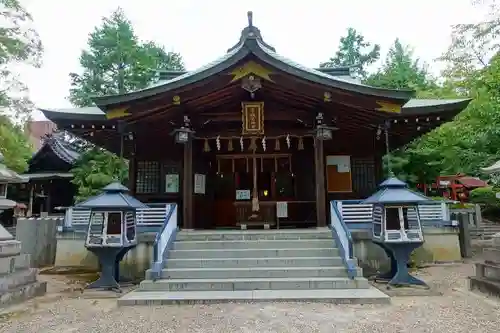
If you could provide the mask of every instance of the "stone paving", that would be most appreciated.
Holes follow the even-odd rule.
[[[12,309],[11,314],[0,314],[0,332],[58,332],[105,333],[122,332],[152,333],[159,332],[288,332],[357,332],[398,332],[481,333],[498,332],[500,323],[500,301],[467,292],[466,277],[473,274],[472,263],[459,265],[432,267],[422,270],[419,275],[441,292],[444,296],[393,297],[391,305],[338,305],[315,303],[306,304],[288,303],[197,305],[150,307],[116,307],[116,299],[103,299],[71,298],[61,290],[68,286],[61,277],[50,277],[48,295]]]

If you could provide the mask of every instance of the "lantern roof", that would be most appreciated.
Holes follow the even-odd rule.
[[[75,206],[79,208],[96,209],[104,210],[108,209],[110,210],[114,209],[125,210],[141,208],[146,208],[147,206],[143,203],[128,194],[129,189],[118,182],[114,182],[106,186],[102,189],[102,193],[96,196],[92,197],[81,203]]]
[[[380,184],[379,189],[376,193],[371,196],[363,201],[362,203],[367,204],[416,204],[431,201],[431,199],[417,192],[413,191],[409,189],[406,183],[394,177],[390,177]]]

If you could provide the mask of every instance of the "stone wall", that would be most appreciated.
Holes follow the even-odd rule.
[[[425,242],[423,246],[415,252],[414,259],[418,263],[452,262],[461,260],[458,238],[458,231],[452,228],[424,228]],[[57,245],[56,266],[78,266],[97,270],[98,266],[97,258],[84,247],[84,241],[85,233],[68,232],[59,235]],[[360,266],[364,269],[365,275],[370,275],[378,271],[388,268],[389,262],[385,252],[378,246],[372,243],[370,231],[353,231],[354,245],[354,252],[359,261]],[[139,234],[140,245],[128,252],[121,264],[121,275],[133,279],[143,279],[145,270],[150,267],[153,256],[154,233],[148,234]]]
[[[89,270],[98,270],[99,264],[96,256],[85,248],[85,239],[86,233],[78,232],[66,232],[58,234],[57,245],[57,249],[54,266],[59,267],[80,267]],[[121,262],[121,269],[120,274],[125,277],[132,279],[143,279],[146,270],[150,268],[153,256],[153,245],[155,236],[152,232],[148,234],[139,234],[139,245],[129,251]]]
[[[424,228],[424,233],[425,241],[422,247],[416,250],[412,256],[413,260],[418,264],[448,262],[455,262],[461,260],[458,232],[455,228],[433,228]],[[364,271],[364,275],[371,275],[378,271],[384,271],[389,268],[390,261],[382,248],[372,242],[371,237],[371,231],[365,230],[360,231],[352,231],[354,242],[354,254]]]
[[[16,239],[20,241],[22,245],[22,253],[30,254],[31,258],[32,267],[37,267],[52,266],[55,262],[57,243],[56,234],[57,236],[57,225],[62,222],[62,218],[18,218],[15,233]]]

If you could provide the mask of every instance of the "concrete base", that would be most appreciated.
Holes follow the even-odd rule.
[[[390,297],[373,287],[365,289],[348,289],[326,290],[264,290],[232,291],[202,291],[180,292],[163,292],[165,291],[154,292],[134,291],[118,299],[118,306],[145,305],[190,304],[201,303],[217,303],[240,302],[244,303],[257,302],[316,302],[340,304],[390,304]]]
[[[14,289],[0,294],[0,308],[3,307],[23,302],[31,298],[45,295],[47,288],[47,282],[36,282],[32,283],[18,287]]]
[[[469,277],[469,289],[472,290],[478,290],[484,293],[500,298],[500,282],[492,281],[484,278],[474,277]]]

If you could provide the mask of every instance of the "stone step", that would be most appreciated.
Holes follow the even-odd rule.
[[[217,279],[161,279],[153,282],[152,280],[145,280],[140,283],[139,289],[142,291],[220,291],[253,290],[298,290],[321,289],[356,289],[369,288],[369,282],[364,278],[357,278],[353,279],[338,277],[308,277],[306,278],[251,278]]]
[[[342,266],[336,267],[264,267],[242,268],[191,268],[175,269],[167,268],[162,270],[161,278],[166,279],[227,279],[250,278],[297,278],[320,277],[347,277],[347,270]],[[146,279],[152,278],[146,274]]]
[[[487,248],[483,249],[483,257],[486,263],[489,264],[495,264],[500,266],[500,248]]]
[[[137,290],[125,295],[118,300],[118,306],[148,305],[186,304],[207,303],[248,302],[316,302],[340,304],[390,304],[390,297],[374,287],[364,289],[334,289],[330,290],[326,289],[316,290],[263,290],[241,291],[198,291],[176,292],[166,292],[162,291],[154,292],[149,292]]]
[[[201,259],[197,258],[193,259],[167,259],[167,267],[172,269],[181,268],[223,268],[266,267],[307,267],[311,266],[318,267],[325,267],[342,266],[344,265],[341,257],[298,257],[276,258],[264,258],[259,257],[255,258],[207,258]]]
[[[36,282],[37,278],[38,270],[34,268],[28,268],[30,269],[19,270],[7,275],[0,276],[0,295],[8,291],[13,290],[21,286],[31,284]]]
[[[16,271],[30,268],[31,259],[29,254],[21,254],[11,257],[0,257],[0,276],[12,273]]]
[[[331,239],[332,237],[331,231],[327,228],[319,228],[317,229],[277,230],[236,230],[214,231],[180,231],[177,235],[176,240],[182,241],[186,240],[193,241],[218,240],[282,240],[289,239],[287,240],[298,239]]]
[[[484,278],[490,280],[497,281],[495,282],[500,282],[500,265],[491,264],[487,263],[476,263],[475,266],[476,277],[480,278]]]
[[[304,240],[300,239],[301,240],[226,240],[220,241],[216,240],[202,241],[178,241],[174,242],[173,247],[174,250],[219,249],[226,249],[230,250],[237,249],[278,249],[285,248],[289,249],[298,248],[324,248],[335,247],[335,242],[331,239],[310,239]]]
[[[482,292],[496,297],[500,297],[500,282],[496,281],[489,280],[484,278],[472,276],[473,277],[469,277],[469,286],[470,290],[478,290]]]
[[[169,251],[169,259],[193,259],[216,258],[272,258],[295,257],[339,257],[339,250],[331,247],[328,248],[301,248],[283,249],[285,248],[277,249],[233,249],[229,252],[227,249],[193,250],[173,250]]]

